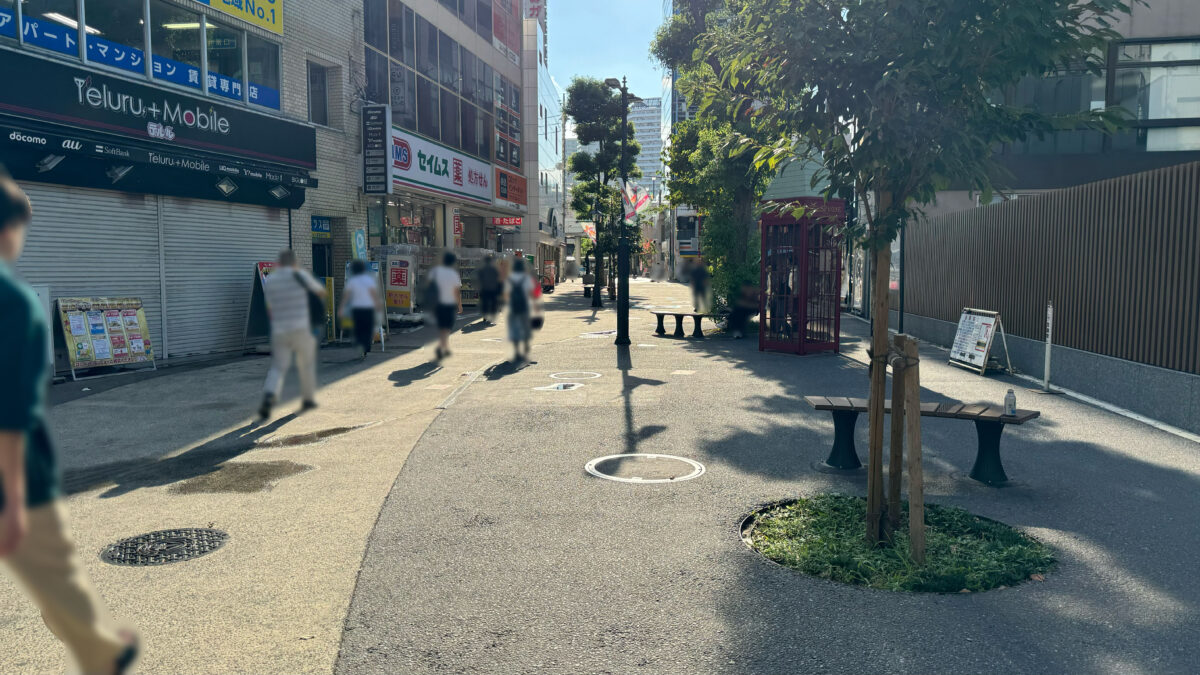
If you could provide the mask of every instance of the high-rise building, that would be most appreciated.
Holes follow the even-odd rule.
[[[663,143],[661,132],[661,98],[648,98],[630,104],[629,119],[634,128],[635,139],[641,148],[637,160],[637,165],[641,171],[641,178],[636,181],[647,190],[656,193],[662,181],[663,171],[662,153]]]
[[[518,234],[505,238],[504,248],[520,251],[533,262],[539,272],[544,272],[547,262],[553,262],[561,272],[565,246],[565,231],[563,219],[564,189],[562,91],[550,75],[548,61],[546,0],[529,0],[525,3],[524,38],[521,67],[524,73],[523,109],[525,157],[525,175],[536,182],[536,188],[529,190],[528,209]]]

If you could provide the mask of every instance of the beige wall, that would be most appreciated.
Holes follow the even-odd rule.
[[[1116,27],[1126,38],[1200,36],[1200,0],[1147,0],[1146,6],[1133,2],[1131,14],[1123,18]]]

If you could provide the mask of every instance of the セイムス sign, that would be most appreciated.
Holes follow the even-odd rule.
[[[418,189],[479,204],[491,205],[492,201],[492,170],[490,164],[466,155],[434,142],[392,127],[391,172],[393,187],[405,187]]]

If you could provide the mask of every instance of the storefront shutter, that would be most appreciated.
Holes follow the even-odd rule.
[[[167,294],[168,358],[241,350],[256,262],[275,260],[288,241],[288,222],[286,210],[256,206],[168,197],[162,198],[164,229],[164,246]]]
[[[158,202],[156,196],[22,182],[21,186],[32,201],[34,216],[23,255],[15,268],[28,283],[50,285],[51,297],[136,297],[142,299],[153,345],[161,345],[163,332],[157,215]]]

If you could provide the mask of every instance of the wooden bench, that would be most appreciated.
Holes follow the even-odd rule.
[[[1019,425],[1039,417],[1041,412],[1030,410],[1017,410],[1014,416],[1005,415],[1002,407],[979,404],[935,403],[921,403],[921,416],[974,421],[978,439],[977,455],[969,477],[991,486],[1004,485],[1008,480],[1000,458],[1000,441],[1005,425],[1012,424]],[[855,449],[854,434],[858,415],[867,411],[867,400],[859,398],[808,396],[804,398],[814,409],[832,412],[835,428],[834,445],[826,462],[829,466],[839,469],[856,469],[862,466]],[[890,402],[885,405],[885,414],[891,414]]]
[[[673,337],[681,338],[686,337],[683,327],[683,321],[684,317],[692,317],[694,320],[694,329],[690,337],[703,339],[705,337],[701,328],[701,321],[707,314],[685,311],[651,310],[651,313],[657,317],[657,327],[655,331],[656,335],[665,335],[664,320],[664,316],[674,316],[676,320],[676,325]]]

